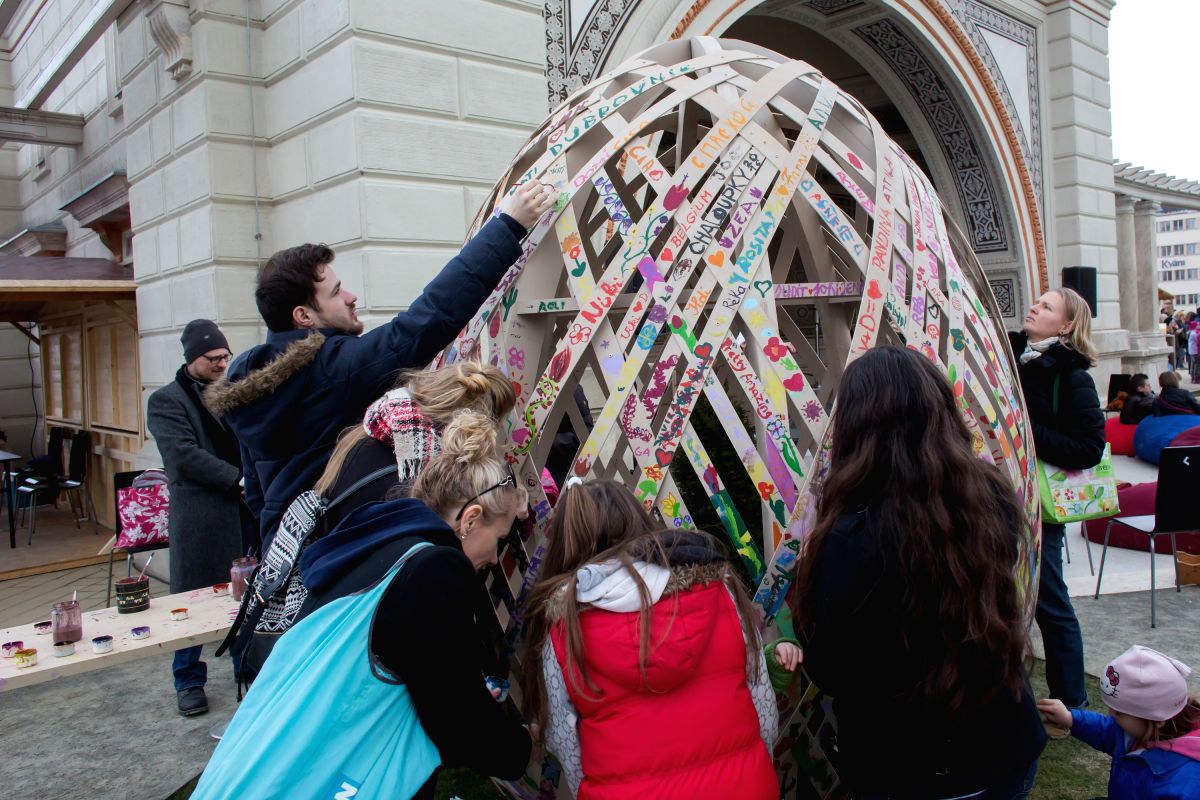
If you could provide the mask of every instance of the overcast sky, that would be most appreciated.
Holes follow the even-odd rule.
[[[1112,100],[1113,157],[1185,179],[1200,180],[1200,0],[1119,0],[1112,13],[1109,35]]]

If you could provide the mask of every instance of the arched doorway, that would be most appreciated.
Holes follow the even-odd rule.
[[[669,38],[708,35],[750,41],[813,64],[863,102],[930,177],[985,267],[1008,328],[1018,327],[1023,307],[1048,286],[1045,238],[1041,221],[1041,153],[1034,29],[1010,18],[987,17],[987,8],[967,0],[955,3],[953,13],[937,0],[604,0],[592,4],[552,0],[547,5],[548,67],[552,95],[596,77],[652,43]],[[996,58],[1021,66],[1028,59],[1027,80],[1019,90],[1010,90],[1016,81],[1003,78]]]

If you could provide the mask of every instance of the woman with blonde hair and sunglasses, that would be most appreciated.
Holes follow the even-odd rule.
[[[195,797],[329,797],[354,790],[371,797],[433,799],[440,766],[468,767],[504,779],[519,779],[532,757],[532,737],[489,686],[489,677],[504,674],[489,630],[496,618],[478,571],[496,564],[499,544],[520,526],[529,498],[499,453],[496,428],[489,416],[470,411],[457,413],[441,435],[441,453],[428,462],[411,487],[411,497],[369,503],[349,513],[335,531],[301,552],[300,568],[313,610],[281,638],[236,714],[196,789]]]
[[[335,530],[355,509],[390,496],[404,496],[426,463],[442,451],[442,433],[458,411],[469,410],[482,414],[496,429],[516,404],[516,395],[508,378],[494,367],[466,361],[435,370],[402,373],[396,387],[374,402],[367,410],[362,423],[345,429],[312,492],[297,497],[283,515],[279,532],[263,557],[265,575],[292,565],[296,553],[316,539]],[[286,624],[278,619],[269,626],[270,634],[256,635],[249,629],[241,630],[233,647],[239,655],[239,681],[249,684],[256,679]],[[301,620],[313,607],[303,594],[289,594],[284,613]],[[324,511],[315,508],[314,493],[323,504]]]

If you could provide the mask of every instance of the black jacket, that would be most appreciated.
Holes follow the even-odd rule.
[[[816,616],[804,633],[804,668],[815,683],[834,697],[833,706],[838,723],[839,771],[852,791],[885,793],[897,798],[952,797],[985,788],[1026,769],[1045,746],[1045,734],[1028,685],[1019,699],[1001,692],[985,703],[980,698],[995,682],[979,676],[989,673],[987,665],[960,664],[960,680],[966,683],[969,699],[959,715],[953,718],[912,697],[912,688],[926,675],[930,665],[941,658],[941,631],[908,625],[912,648],[906,648],[902,639],[903,613],[898,605],[904,588],[894,537],[873,522],[874,512],[865,506],[841,517],[828,534],[818,556]],[[926,658],[912,657],[909,652],[926,654]]]
[[[237,443],[231,431],[222,426],[200,402],[199,391],[203,385],[192,379],[182,367],[173,381],[155,391],[148,399],[146,425],[154,437],[169,480],[170,504],[169,508],[170,586],[172,592],[190,591],[229,581],[231,560],[245,554],[243,538],[244,527],[254,527],[243,502],[239,482],[241,475]]]
[[[1185,415],[1190,414],[1200,414],[1200,404],[1192,393],[1182,388],[1173,387],[1162,391],[1158,398],[1153,401],[1153,416]]]
[[[326,530],[333,531],[341,521],[355,510],[371,502],[407,496],[408,492],[397,493],[393,492],[400,484],[394,451],[392,447],[368,436],[348,454],[337,479],[330,488],[327,499],[331,500],[339,497],[358,481],[383,468],[392,466],[390,473],[367,484],[346,497],[326,514]]]
[[[390,387],[400,370],[425,366],[460,333],[518,257],[524,228],[505,214],[487,223],[427,286],[411,306],[388,323],[359,337],[332,329],[268,332],[267,342],[242,353],[229,368],[226,377],[205,392],[205,402],[226,421],[241,442],[247,504],[259,520],[264,550],[288,505],[317,481],[343,428],[360,421],[367,407]]]
[[[1094,382],[1087,371],[1089,364],[1084,356],[1056,342],[1042,355],[1019,366],[1019,375],[1033,433],[1037,457],[1064,469],[1083,469],[1095,466],[1102,456],[1105,443],[1104,420]],[[1058,411],[1054,411],[1054,386],[1056,376],[1058,380]],[[1016,351],[1019,356],[1024,347],[1023,336]]]
[[[438,521],[413,526],[391,525],[390,529],[366,539],[352,531],[368,529],[363,523],[369,516],[405,514],[419,520],[429,520],[433,513],[417,500],[408,498],[368,504],[349,515],[337,529],[305,551],[301,559],[301,574],[310,593],[300,613],[300,619],[329,602],[374,585],[414,543],[425,539],[436,546],[416,553],[398,574],[381,601],[372,630],[371,650],[380,663],[407,684],[422,726],[438,748],[444,767],[470,767],[482,773],[506,779],[519,779],[528,763],[532,743],[515,710],[494,700],[484,684],[488,675],[503,675],[491,629],[497,622],[486,588],[448,526]],[[433,779],[416,797],[432,796]]]
[[[1134,392],[1127,395],[1121,410],[1119,419],[1122,424],[1136,424],[1153,413],[1153,408],[1157,398],[1154,394],[1146,395]]]

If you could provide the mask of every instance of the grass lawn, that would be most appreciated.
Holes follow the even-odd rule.
[[[1111,760],[1108,756],[1073,738],[1049,741],[1040,761],[1036,782],[1030,796],[1031,800],[1085,800],[1105,797]],[[1101,696],[1098,679],[1086,675],[1086,683],[1092,709],[1104,714],[1104,704],[1099,700]],[[1032,680],[1035,696],[1040,698],[1048,695],[1044,673],[1044,662],[1037,660]]]

